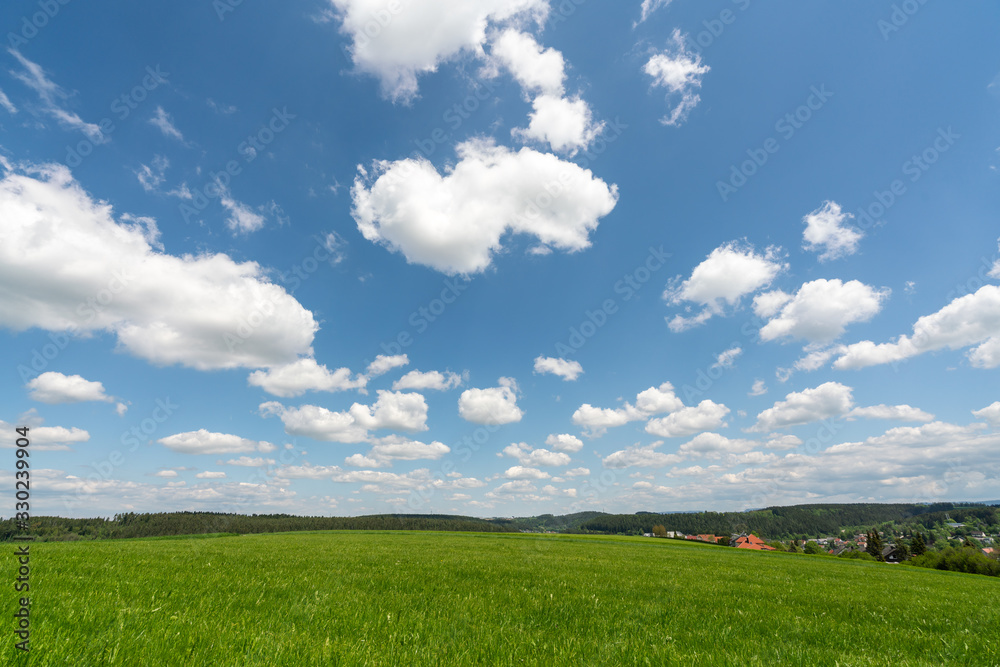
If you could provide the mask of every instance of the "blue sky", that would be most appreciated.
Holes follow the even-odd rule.
[[[990,3],[763,3],[756,0],[598,2],[578,0],[316,1],[266,6],[220,2],[117,4],[100,14],[79,3],[5,3],[0,80],[0,345],[6,381],[0,385],[0,447],[12,448],[15,426],[31,426],[35,513],[107,516],[119,511],[199,510],[341,515],[397,511],[499,516],[580,511],[735,509],[802,502],[986,500],[1000,490],[1000,226],[1000,80],[999,9]]]

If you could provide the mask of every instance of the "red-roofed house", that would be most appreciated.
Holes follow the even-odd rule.
[[[752,535],[742,535],[738,536],[733,544],[737,548],[767,551],[776,550],[765,543],[756,536],[751,534]]]

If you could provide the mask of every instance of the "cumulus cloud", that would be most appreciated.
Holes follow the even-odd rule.
[[[345,464],[356,467],[382,467],[391,466],[394,460],[421,460],[425,459],[438,460],[451,451],[449,447],[440,442],[425,443],[396,436],[389,436],[378,441],[366,455],[358,454],[345,458]]]
[[[706,65],[702,64],[700,55],[687,49],[684,35],[676,28],[672,34],[668,46],[664,51],[653,54],[643,67],[643,72],[653,79],[652,86],[666,88],[668,104],[674,105],[659,121],[666,126],[680,126],[687,118],[689,113],[700,101],[700,96],[696,91],[701,87],[703,75],[711,69]]]
[[[352,41],[349,50],[356,69],[379,78],[383,94],[394,101],[408,103],[418,94],[418,75],[435,71],[439,65],[464,53],[479,54],[485,44],[489,26],[512,20],[541,22],[548,13],[548,3],[544,0],[439,0],[432,2],[396,4],[398,11],[393,11],[384,0],[330,0],[342,32]]]
[[[460,386],[463,380],[462,376],[452,372],[443,373],[438,371],[422,372],[414,370],[405,374],[395,382],[392,387],[394,391],[405,390],[429,390],[446,391]]]
[[[211,432],[205,429],[200,429],[196,431],[181,433],[159,439],[158,442],[174,452],[190,454],[232,454],[257,452],[268,453],[276,450],[277,446],[265,441],[255,441],[235,435]]]
[[[311,344],[318,326],[311,313],[282,288],[266,280],[264,270],[254,262],[237,263],[225,254],[172,256],[159,251],[156,226],[145,218],[114,220],[109,204],[91,199],[62,165],[43,165],[8,171],[0,184],[0,264],[8,270],[0,274],[0,323],[16,332],[36,327],[50,331],[84,334],[101,331],[114,333],[122,350],[159,365],[181,364],[203,370],[240,367],[265,367],[289,363],[312,352]],[[25,284],[36,286],[26,293]]]
[[[500,386],[492,388],[482,389],[475,388],[464,391],[459,398],[458,406],[460,416],[467,421],[480,424],[503,424],[519,422],[524,414],[516,404],[517,396],[517,384],[513,379],[501,377],[499,381]]]
[[[832,201],[826,201],[820,208],[806,215],[802,220],[806,226],[803,232],[804,248],[809,251],[820,252],[819,261],[827,261],[857,253],[858,245],[864,234],[860,231],[846,224],[854,216],[843,212],[840,205]]]
[[[509,468],[503,473],[503,477],[507,479],[517,480],[548,479],[552,477],[547,473],[535,468],[520,466],[514,466]]]
[[[756,379],[752,385],[751,390],[748,394],[750,396],[759,396],[767,393],[767,388],[765,382],[761,379]]]
[[[621,408],[597,408],[588,403],[583,405],[575,411],[572,417],[573,423],[583,427],[588,437],[598,437],[604,434],[608,428],[620,426],[633,421],[646,419],[655,414],[677,410],[683,407],[683,402],[676,395],[673,387],[668,381],[657,387],[652,387],[637,394],[635,407],[627,402]]]
[[[532,93],[543,93],[552,96],[562,96],[565,76],[565,61],[561,52],[553,48],[546,49],[539,45],[533,36],[513,28],[509,28],[500,32],[492,39],[490,53],[491,67],[487,68],[486,74],[495,74],[497,69],[502,66],[511,72],[524,91]]]
[[[502,453],[506,456],[516,458],[522,466],[537,467],[547,467],[568,465],[571,461],[569,455],[563,452],[556,452],[543,449],[536,449],[524,443],[513,443],[505,448]]]
[[[646,446],[637,445],[614,452],[602,460],[604,467],[614,469],[630,467],[662,467],[679,463],[685,458],[677,454],[667,454],[656,450],[664,443],[659,441]]]
[[[701,324],[713,316],[722,312],[724,305],[735,306],[744,295],[754,292],[769,285],[777,275],[788,267],[778,259],[778,248],[769,248],[762,254],[756,253],[752,246],[732,242],[717,248],[693,270],[691,276],[681,283],[679,275],[664,292],[663,297],[667,302],[675,305],[687,302],[703,306],[703,312],[690,318],[678,315],[668,322],[672,331],[679,332]]]
[[[908,405],[898,405],[892,406],[883,404],[855,408],[846,414],[846,419],[863,418],[905,421],[928,422],[933,421],[934,415]]]
[[[586,102],[578,97],[568,98],[564,95],[565,63],[561,53],[553,48],[543,49],[532,36],[512,28],[501,32],[492,40],[489,66],[484,70],[487,75],[495,74],[500,67],[509,70],[527,94],[535,94],[528,128],[516,128],[511,132],[516,137],[548,143],[553,150],[573,154],[591,143],[603,128],[603,123],[594,123],[591,110]]]
[[[284,424],[285,432],[291,435],[300,435],[319,440],[347,443],[363,442],[369,438],[369,432],[382,429],[401,430],[411,432],[428,430],[426,424],[428,407],[422,394],[394,392],[379,390],[376,402],[371,406],[355,403],[346,411],[335,412],[318,406],[306,405],[296,408],[287,407],[277,402],[267,402],[259,405],[261,416],[278,416]]]
[[[719,434],[710,432],[702,432],[691,440],[681,445],[678,451],[679,454],[688,458],[721,458],[727,455],[743,454],[752,450],[761,443],[746,439],[731,439]]]
[[[781,292],[777,296],[761,295],[755,301],[755,311],[761,318],[772,312],[769,320],[760,330],[761,340],[768,341],[784,338],[803,339],[813,343],[822,343],[834,340],[842,335],[849,324],[868,321],[877,314],[890,293],[888,289],[877,290],[854,279],[845,283],[838,279],[818,279],[804,284],[792,298]],[[782,303],[780,310],[774,311],[777,303]]]
[[[196,478],[201,479],[222,479],[227,477],[226,473],[220,471],[216,472],[212,471],[204,471],[195,475]]]
[[[481,272],[491,264],[494,253],[501,249],[501,237],[508,233],[533,235],[544,245],[569,252],[580,251],[590,246],[589,234],[614,207],[618,196],[616,185],[609,186],[590,171],[551,155],[524,148],[516,152],[486,140],[472,140],[457,146],[459,161],[442,176],[430,162],[422,157],[376,162],[371,176],[362,168],[352,188],[353,216],[365,238],[403,254],[409,262],[425,265],[447,274],[469,274]]]
[[[375,360],[369,363],[366,372],[370,377],[374,377],[382,375],[395,368],[401,367],[409,364],[409,360],[406,354],[400,355],[377,355]]]
[[[978,418],[986,420],[991,425],[995,427],[1000,427],[1000,401],[997,401],[986,407],[981,409],[972,411],[972,414]]]
[[[64,128],[83,132],[93,143],[102,143],[107,141],[97,124],[84,122],[79,115],[64,108],[64,104],[71,96],[48,77],[41,66],[27,59],[17,49],[7,49],[21,65],[22,70],[11,70],[10,74],[36,92],[41,102],[41,111],[52,117]],[[3,105],[9,112],[12,106],[8,101]]]
[[[78,375],[68,376],[58,372],[44,372],[26,384],[30,391],[29,397],[34,400],[49,404],[56,404],[94,401],[107,402],[114,402],[114,398],[107,395],[101,382],[89,381]]]
[[[564,381],[572,381],[577,379],[583,372],[582,365],[577,361],[558,358],[540,356],[534,359],[534,372],[542,374],[553,374],[562,377]]]
[[[895,342],[877,344],[871,341],[864,341],[846,346],[842,355],[833,363],[836,369],[855,369],[870,366],[901,361],[928,352],[946,348],[954,350],[974,346],[967,354],[972,366],[979,368],[995,368],[1000,366],[1000,287],[987,284],[974,293],[959,297],[935,313],[920,317],[913,326],[913,335],[901,335]]]
[[[15,428],[27,425],[30,429],[29,433],[32,450],[43,451],[70,451],[69,445],[87,442],[91,439],[89,432],[78,427],[43,426],[43,421],[32,408],[17,420],[17,424],[11,424],[0,420],[0,448],[14,448],[16,444],[16,439],[20,437]]]
[[[300,396],[308,391],[323,391],[330,392],[362,389],[366,386],[368,378],[362,374],[352,378],[350,368],[340,368],[331,372],[325,365],[321,365],[311,358],[303,358],[290,364],[253,372],[248,378],[248,383],[252,386],[258,386],[270,394],[284,398]]]
[[[580,451],[583,446],[583,442],[578,438],[570,434],[551,434],[545,439],[545,444],[550,447],[555,451],[572,453]]]
[[[702,401],[696,406],[683,408],[663,418],[653,419],[648,422],[645,429],[649,433],[662,437],[679,437],[719,428],[725,426],[724,418],[731,410],[727,407],[707,399]]]
[[[852,388],[835,382],[827,382],[816,387],[787,394],[785,400],[776,402],[773,406],[758,414],[756,424],[749,430],[763,432],[767,432],[775,429],[808,423],[846,414],[853,406]]]

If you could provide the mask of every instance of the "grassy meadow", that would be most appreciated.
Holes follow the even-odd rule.
[[[326,532],[31,544],[32,632],[30,663],[13,645],[14,590],[7,584],[1,601],[6,625],[0,638],[0,662],[11,665],[770,665],[1000,665],[1000,581],[994,578],[840,559],[748,551],[650,538],[419,532]],[[13,583],[13,557],[6,557],[8,580]]]

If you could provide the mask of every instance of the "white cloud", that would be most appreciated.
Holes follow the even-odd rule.
[[[544,374],[553,374],[562,377],[564,381],[575,381],[583,372],[582,365],[577,361],[557,358],[538,356],[534,361],[534,372]]]
[[[153,474],[153,476],[163,478],[174,478],[178,477],[178,472],[174,470],[161,470]]]
[[[11,424],[0,420],[0,448],[14,448],[16,444],[16,439],[20,437],[15,428],[27,425],[29,429],[29,437],[32,450],[43,451],[69,451],[69,445],[87,442],[91,439],[88,431],[75,427],[68,428],[59,426],[41,426],[43,422],[32,409],[18,419],[16,424]]]
[[[779,428],[808,423],[846,414],[853,406],[852,388],[835,382],[827,382],[817,387],[787,394],[784,401],[779,401],[758,415],[756,425],[749,430],[766,432]]]
[[[267,221],[266,216],[247,205],[234,199],[229,192],[225,190],[220,198],[220,203],[229,213],[226,222],[227,228],[235,234],[248,234],[262,229]]]
[[[266,453],[276,450],[276,446],[266,441],[255,441],[235,435],[211,432],[204,428],[197,431],[186,432],[159,439],[158,442],[174,452],[190,454],[229,454],[259,452]]]
[[[659,9],[667,7],[673,0],[643,0],[641,7],[641,16],[638,22],[639,23],[645,22],[651,14]]]
[[[374,377],[382,375],[395,368],[405,366],[409,364],[409,360],[407,354],[388,356],[390,355],[376,355],[375,360],[369,363],[366,371],[367,375]]]
[[[667,302],[675,305],[686,301],[704,306],[702,314],[692,317],[675,316],[669,323],[671,331],[679,332],[703,323],[713,316],[722,312],[724,304],[736,305],[741,297],[769,285],[779,273],[788,267],[777,258],[778,248],[768,248],[764,254],[757,254],[750,245],[741,246],[733,241],[717,248],[693,270],[691,276],[678,285],[679,275],[662,295]]]
[[[226,478],[226,473],[221,471],[217,472],[209,471],[198,473],[194,476],[199,479],[221,479]]]
[[[590,471],[588,468],[581,467],[568,470],[564,473],[564,477],[578,477],[590,475]]]
[[[720,368],[732,368],[736,360],[743,352],[741,346],[735,346],[724,351],[718,355],[714,366]]]
[[[547,467],[568,465],[571,461],[569,455],[563,452],[555,452],[543,449],[535,449],[525,443],[514,443],[504,448],[502,453],[509,457],[516,458],[521,465],[532,467]]]
[[[727,407],[707,399],[702,401],[696,406],[683,408],[663,418],[653,419],[648,422],[645,429],[649,433],[662,437],[681,437],[726,426],[723,419],[731,410]]]
[[[666,454],[656,450],[662,445],[662,440],[646,446],[637,445],[614,452],[602,460],[604,467],[615,469],[630,467],[662,467],[676,464],[682,461],[683,457],[677,454]]]
[[[306,405],[296,408],[286,407],[277,402],[267,402],[258,406],[263,417],[275,415],[282,419],[287,434],[304,436],[319,440],[347,443],[363,442],[369,438],[369,431],[384,429],[401,430],[411,432],[427,430],[427,404],[422,394],[394,392],[379,390],[376,402],[371,406],[354,403],[347,411],[335,412],[318,406]]]
[[[18,110],[14,104],[10,100],[8,96],[0,89],[0,107],[3,107],[6,111],[12,115],[18,113]]]
[[[580,451],[583,447],[583,442],[578,438],[570,434],[551,434],[545,439],[545,444],[550,447],[555,451],[572,453]]]
[[[63,128],[82,131],[93,143],[104,143],[107,139],[101,131],[97,124],[85,122],[75,113],[67,110],[60,104],[70,97],[63,89],[48,78],[40,65],[28,60],[15,49],[8,49],[9,53],[17,59],[24,69],[19,71],[11,70],[10,74],[36,92],[42,104],[42,111],[56,119]]]
[[[845,415],[847,419],[862,418],[905,421],[928,422],[933,421],[934,415],[908,405],[898,405],[892,406],[883,404],[855,408]]]
[[[115,411],[119,417],[123,417],[127,413],[128,409],[128,405],[124,403],[118,402],[115,407]]]
[[[512,135],[519,138],[548,143],[552,150],[572,155],[591,144],[603,129],[604,123],[594,123],[592,112],[588,104],[579,97],[570,98],[547,95],[540,95],[533,100],[529,127],[512,129]]]
[[[551,477],[549,474],[535,468],[519,466],[514,466],[507,469],[503,474],[503,478],[515,480],[547,479]]]
[[[890,293],[889,289],[877,290],[856,280],[845,283],[838,279],[819,279],[803,284],[794,296],[782,306],[779,312],[768,321],[760,331],[761,340],[769,341],[786,337],[814,342],[828,342],[834,340],[844,333],[846,326],[853,323],[868,321],[877,314]],[[765,300],[757,311],[758,316],[770,309]],[[778,300],[783,300],[786,295],[782,292]]]
[[[89,381],[78,375],[68,376],[58,372],[45,372],[28,382],[26,386],[30,391],[29,398],[43,403],[52,404],[69,403],[93,401],[114,402],[113,398],[107,395],[101,382]]]
[[[614,409],[606,408],[597,408],[589,404],[584,404],[574,412],[572,419],[573,423],[583,427],[588,437],[600,437],[608,428],[620,426],[630,422],[645,419],[655,414],[677,410],[683,407],[683,402],[676,395],[672,386],[668,381],[657,387],[652,387],[637,394],[635,407],[627,402],[622,407]]]
[[[681,445],[678,451],[680,455],[690,458],[704,457],[709,458],[719,458],[731,454],[743,454],[755,448],[759,443],[753,440],[741,439],[731,439],[719,434],[710,432],[704,432],[696,436],[691,440]]]
[[[545,49],[529,34],[511,28],[502,31],[492,40],[490,52],[491,67],[485,73],[492,76],[501,65],[510,71],[525,92],[546,94],[550,96],[561,97],[564,91],[563,84],[565,77],[565,61],[561,52],[552,48]]]
[[[252,372],[248,378],[248,385],[260,387],[270,394],[284,398],[300,396],[308,391],[320,391],[333,392],[364,388],[368,380],[367,376],[359,375],[352,379],[350,368],[340,368],[331,372],[325,365],[321,365],[311,358],[304,358],[289,364]]]
[[[277,462],[273,459],[258,457],[252,457],[242,456],[237,459],[231,459],[225,462],[225,465],[230,465],[244,467],[263,467],[275,464]],[[217,461],[217,464],[222,465],[222,461]]]
[[[459,413],[464,420],[480,424],[506,424],[520,421],[523,415],[522,410],[516,405],[517,395],[517,385],[511,378],[500,378],[498,387],[483,389],[473,388],[463,392],[458,400]]]
[[[617,186],[609,186],[590,171],[551,155],[524,148],[517,153],[486,140],[472,140],[457,146],[459,161],[442,176],[428,160],[421,158],[376,162],[371,179],[363,169],[352,187],[353,203],[352,214],[365,238],[402,253],[409,262],[425,265],[448,274],[468,274],[482,272],[492,263],[493,254],[501,249],[501,237],[508,232],[533,235],[542,243],[571,253],[590,247],[589,234],[617,203]]]
[[[1000,401],[996,401],[990,405],[979,410],[972,411],[972,414],[978,418],[986,420],[991,426],[1000,427]]]
[[[899,361],[928,352],[946,348],[954,350],[970,346],[978,346],[966,353],[972,365],[979,368],[995,368],[1000,366],[1000,286],[985,285],[975,293],[959,297],[935,313],[920,317],[914,325],[912,336],[901,335],[895,342],[879,344],[869,341],[864,341],[847,346],[844,352],[833,364],[836,369],[854,369]]]
[[[390,466],[394,460],[438,460],[451,451],[449,447],[440,442],[425,443],[396,436],[391,436],[379,440],[366,455],[357,454],[346,458],[345,464],[357,467],[381,467]]]
[[[463,381],[462,376],[452,372],[442,373],[438,371],[422,372],[414,370],[407,373],[393,383],[392,390],[429,390],[446,391],[460,386]]]
[[[153,249],[158,244],[155,226],[146,218],[114,220],[109,204],[91,199],[62,165],[48,165],[7,172],[0,186],[0,264],[8,270],[0,274],[0,322],[15,332],[35,327],[51,331],[85,334],[104,330],[116,334],[121,349],[159,365],[181,364],[203,370],[240,367],[263,367],[288,363],[312,352],[311,344],[318,325],[311,314],[281,287],[266,281],[264,270],[254,262],[237,263],[225,254],[173,256]],[[36,286],[30,293],[23,290],[26,284]]]
[[[341,25],[341,31],[351,39],[350,54],[357,69],[377,77],[380,81],[383,94],[395,101],[410,102],[418,92],[418,76],[423,73],[435,72],[439,64],[465,53],[481,54],[489,26],[514,19],[542,21],[548,12],[548,3],[544,0],[440,0],[418,3],[391,3],[384,0],[330,0]]]
[[[767,388],[764,381],[761,379],[756,379],[753,384],[751,390],[748,394],[750,396],[759,396],[767,393]]]
[[[184,143],[184,138],[182,134],[174,125],[170,114],[165,111],[162,106],[157,106],[153,115],[148,122],[162,132],[164,136],[175,139]]]
[[[165,172],[169,165],[169,160],[165,157],[161,155],[154,155],[152,162],[152,166],[141,164],[139,170],[135,172],[138,179],[144,190],[148,192],[155,192],[165,180]]]
[[[528,480],[516,480],[503,483],[491,491],[487,493],[487,497],[494,498],[506,495],[523,494],[533,493],[537,491],[537,487]]]
[[[820,262],[848,256],[857,252],[858,245],[864,234],[854,228],[843,224],[854,216],[850,214],[842,212],[841,206],[834,201],[825,201],[823,206],[802,218],[807,228],[803,231],[804,249],[815,252],[822,252],[819,257]]]
[[[643,67],[643,72],[653,78],[653,87],[662,87],[668,90],[667,99],[671,105],[675,99],[677,104],[659,121],[664,125],[677,126],[683,123],[692,109],[699,103],[700,97],[695,91],[701,88],[703,75],[711,69],[706,65],[702,65],[700,55],[687,49],[684,35],[676,28],[671,36],[670,43],[664,52],[654,54]]]

